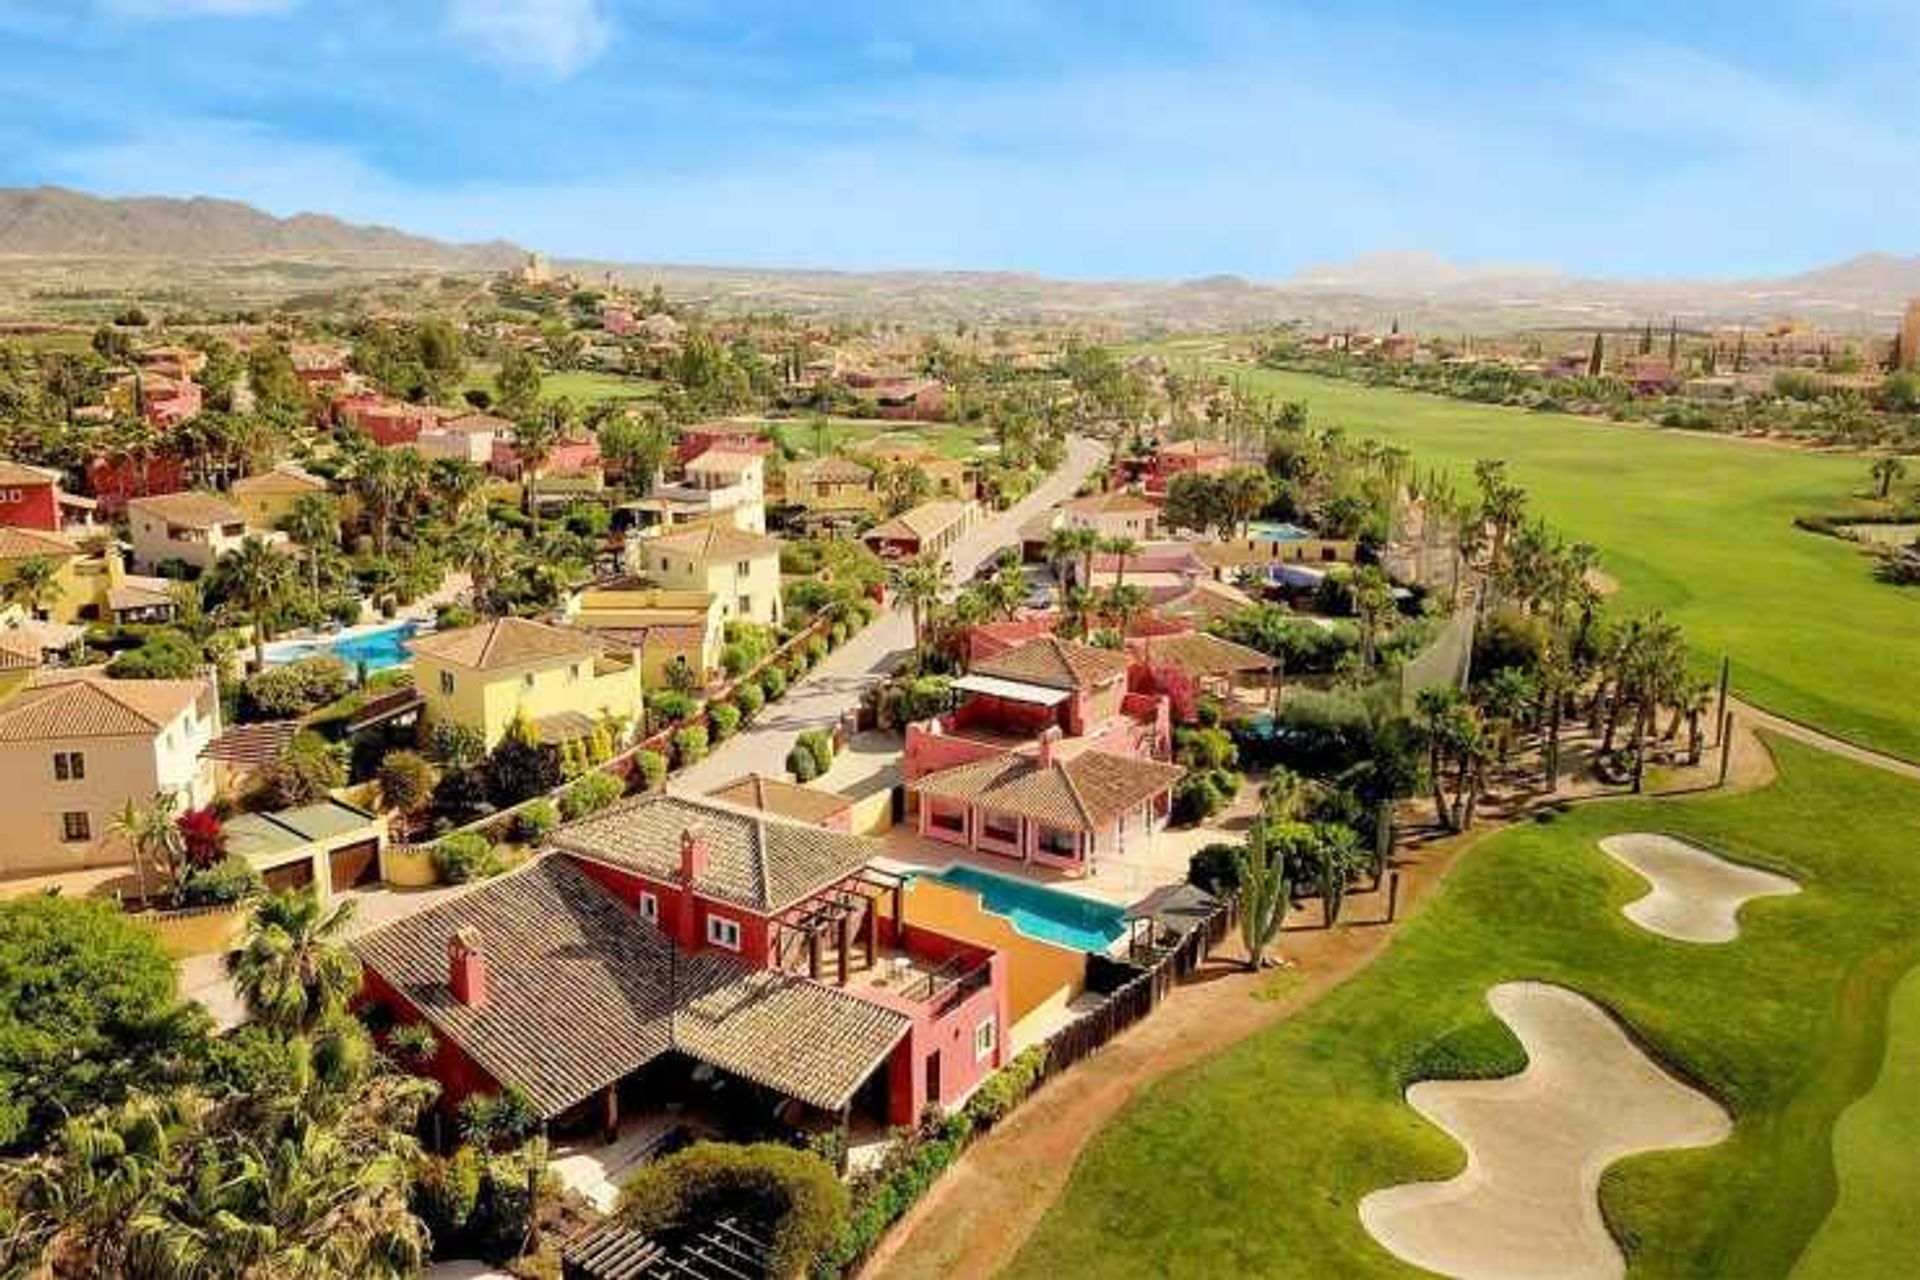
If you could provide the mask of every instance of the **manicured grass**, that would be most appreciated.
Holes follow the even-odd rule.
[[[902,422],[893,420],[831,417],[828,421],[826,452],[846,444],[861,444],[883,437],[930,448],[949,458],[966,459],[974,456],[982,445],[991,442],[991,434],[982,427],[937,423]],[[811,456],[815,449],[815,437],[809,417],[781,421],[776,428],[788,449],[798,456]]]
[[[580,405],[610,400],[622,401],[654,398],[659,384],[651,380],[592,371],[545,372],[542,379],[541,400],[550,401],[565,397]],[[491,394],[496,391],[494,383],[495,368],[490,365],[477,365],[470,368],[461,390],[484,389]]]
[[[1909,972],[1894,992],[1884,1061],[1875,1088],[1846,1112],[1834,1133],[1834,1154],[1840,1178],[1836,1207],[1793,1274],[1808,1280],[1854,1280],[1860,1276],[1920,1276],[1920,1234],[1911,1218],[1920,1201],[1920,967]]]
[[[1449,466],[1468,491],[1473,460],[1500,456],[1532,498],[1533,509],[1569,536],[1599,545],[1626,612],[1661,608],[1682,624],[1703,663],[1731,653],[1737,689],[1762,706],[1879,750],[1920,760],[1920,595],[1874,582],[1872,559],[1843,541],[1793,528],[1798,515],[1844,508],[1852,495],[1867,488],[1867,460],[1457,401],[1215,361],[1206,367],[1231,374],[1262,394],[1308,402],[1311,422],[1406,446],[1421,467]]]
[[[1376,1245],[1359,1224],[1358,1200],[1380,1186],[1452,1176],[1462,1166],[1461,1150],[1402,1101],[1404,1088],[1422,1077],[1507,1074],[1519,1066],[1519,1047],[1483,1003],[1488,987],[1514,978],[1559,982],[1610,1007],[1666,1065],[1721,1100],[1737,1120],[1730,1140],[1709,1149],[1642,1155],[1615,1166],[1603,1180],[1602,1205],[1638,1276],[1785,1277],[1836,1201],[1831,1144],[1835,1120],[1880,1077],[1889,993],[1920,955],[1920,786],[1793,743],[1773,742],[1782,773],[1773,787],[1744,796],[1607,802],[1499,833],[1464,855],[1442,891],[1371,967],[1299,1015],[1151,1089],[1096,1139],[1010,1272],[1027,1277],[1204,1275],[1407,1276],[1419,1274]],[[1647,934],[1619,913],[1646,885],[1596,848],[1605,834],[1665,830],[1800,880],[1804,893],[1749,904],[1736,943],[1699,947]],[[1863,1230],[1913,1232],[1906,1214],[1889,1221],[1862,1200]]]

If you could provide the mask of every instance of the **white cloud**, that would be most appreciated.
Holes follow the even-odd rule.
[[[489,60],[504,67],[530,70],[557,78],[566,78],[597,59],[613,39],[613,25],[599,0],[447,0],[446,15],[448,30],[457,38],[471,43]]]

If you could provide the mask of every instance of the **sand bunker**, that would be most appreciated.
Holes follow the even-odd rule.
[[[1738,911],[1750,899],[1798,893],[1799,884],[1784,876],[1736,864],[1695,845],[1663,834],[1631,833],[1607,837],[1599,842],[1602,850],[1643,876],[1652,887],[1647,894],[1623,907],[1623,913],[1642,928],[1670,938],[1697,943],[1727,943],[1739,936]]]
[[[1522,1042],[1530,1062],[1521,1074],[1495,1081],[1425,1081],[1408,1090],[1408,1103],[1467,1148],[1465,1171],[1447,1182],[1406,1184],[1371,1193],[1359,1204],[1363,1226],[1386,1248],[1410,1263],[1463,1280],[1597,1280],[1625,1275],[1625,1260],[1599,1213],[1598,1185],[1607,1166],[1634,1152],[1713,1145],[1731,1132],[1730,1117],[1713,1100],[1666,1074],[1593,1002],[1561,986],[1522,982],[1501,984],[1488,991],[1488,1004]]]

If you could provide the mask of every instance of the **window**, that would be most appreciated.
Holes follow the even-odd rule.
[[[974,1050],[977,1062],[991,1057],[995,1049],[997,1037],[997,1028],[995,1018],[990,1016],[977,1025],[974,1037]]]
[[[657,924],[659,919],[659,902],[658,897],[654,892],[642,890],[639,895],[638,906],[639,914],[643,919]]]
[[[664,572],[668,570],[669,566],[669,561],[664,557],[660,557],[658,565],[659,571]]]
[[[61,815],[63,841],[70,843],[91,841],[91,832],[90,815],[83,811],[69,811]]]
[[[736,576],[744,578],[750,576],[751,572],[751,562],[743,560],[736,563]]]
[[[583,664],[577,663],[571,666],[569,670],[569,681],[576,683],[582,678],[584,670]]]
[[[522,685],[524,690],[532,690],[535,685],[535,675],[531,671],[522,676]]]
[[[85,760],[84,753],[77,751],[54,752],[54,774],[57,781],[78,781],[85,779]]]
[[[734,951],[739,951],[741,947],[741,929],[737,922],[729,918],[710,914],[707,918],[707,940],[712,944]]]
[[[752,613],[752,604],[750,596],[742,595],[737,598],[736,607],[737,612],[744,617],[750,617]]]
[[[440,671],[438,679],[439,689],[442,696],[450,696],[454,693],[455,681],[453,674],[448,671]]]

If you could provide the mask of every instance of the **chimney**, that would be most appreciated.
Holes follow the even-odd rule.
[[[1040,736],[1038,742],[1038,764],[1043,769],[1050,768],[1055,762],[1057,746],[1063,736],[1061,728],[1056,724],[1047,727]]]
[[[449,988],[455,999],[468,1007],[479,1008],[486,1004],[487,982],[486,962],[479,931],[470,925],[456,931],[448,940],[449,970]]]
[[[697,910],[694,886],[706,870],[708,849],[704,836],[697,827],[690,826],[682,830],[680,842],[680,879],[681,890],[675,915],[673,934],[680,949],[690,953],[699,949],[700,940],[697,928]]]

